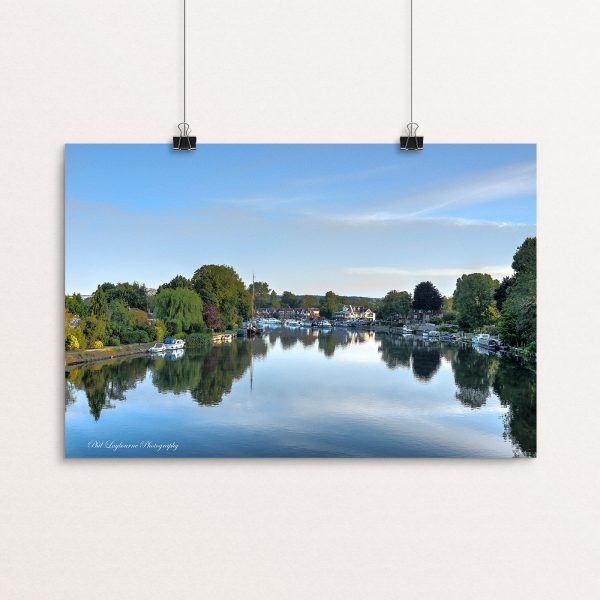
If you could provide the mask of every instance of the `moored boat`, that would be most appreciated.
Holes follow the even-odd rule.
[[[472,338],[472,343],[481,346],[488,347],[490,338],[490,334],[485,333],[481,333],[476,335]]]
[[[152,353],[156,353],[165,352],[167,348],[166,348],[164,343],[162,343],[156,342],[152,347],[148,348],[148,352]]]

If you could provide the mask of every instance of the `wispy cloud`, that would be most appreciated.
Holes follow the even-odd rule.
[[[512,222],[475,219],[433,214],[443,209],[451,209],[535,194],[535,161],[525,161],[457,181],[445,182],[417,193],[400,195],[392,201],[380,203],[379,209],[352,213],[338,211],[336,214],[322,215],[326,219],[353,224],[384,222],[403,222],[426,221],[444,222],[449,225],[458,226],[491,225],[499,227],[524,226],[525,224]]]
[[[479,219],[473,219],[458,217],[440,217],[428,216],[420,217],[413,214],[409,215],[401,215],[383,212],[375,212],[375,213],[359,215],[352,215],[344,217],[329,217],[332,219],[339,222],[340,220],[348,224],[362,225],[370,223],[380,223],[384,224],[389,223],[428,223],[459,227],[467,227],[484,226],[501,228],[512,227],[531,227],[530,224],[505,221],[499,221]]]
[[[513,271],[509,265],[490,265],[486,266],[478,266],[455,268],[427,268],[410,270],[392,267],[381,266],[359,267],[349,267],[343,270],[347,275],[374,276],[391,276],[444,277],[459,277],[467,272],[474,273],[486,273],[492,275],[511,275]]]

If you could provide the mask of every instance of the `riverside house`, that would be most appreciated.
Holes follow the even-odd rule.
[[[337,312],[333,315],[335,320],[349,321],[358,320],[371,321],[375,321],[376,315],[370,308],[360,307],[361,306],[344,305],[341,310]]]

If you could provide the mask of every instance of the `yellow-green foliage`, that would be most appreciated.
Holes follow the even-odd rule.
[[[93,342],[93,348],[96,349],[100,349],[104,347],[103,341],[97,340]]]
[[[67,335],[66,344],[66,349],[70,351],[76,350],[80,350],[80,345],[78,340],[76,336],[72,334],[68,334],[70,335]]]
[[[129,310],[130,314],[134,317],[136,325],[139,326],[145,326],[148,322],[148,316],[146,312],[142,310],[138,309],[130,308]]]
[[[167,332],[167,329],[165,324],[162,320],[158,319],[154,322],[155,328],[155,337],[157,342],[163,342]]]

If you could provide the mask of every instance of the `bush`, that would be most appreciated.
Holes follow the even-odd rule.
[[[108,339],[108,345],[111,346],[119,346],[120,344],[120,340],[118,337],[114,336],[113,336]]]
[[[447,323],[452,323],[456,321],[456,313],[453,311],[445,311],[442,316],[442,320]]]
[[[132,333],[131,338],[132,342],[135,343],[146,343],[150,342],[150,337],[146,331],[142,330],[137,330]]]
[[[100,349],[104,347],[104,346],[103,342],[99,340],[95,340],[92,345],[93,348],[96,349]]]
[[[75,335],[71,334],[70,334],[66,337],[65,344],[66,350],[71,351],[80,349],[80,345],[79,341]]]
[[[186,347],[191,348],[204,348],[210,345],[212,340],[211,334],[207,332],[201,333],[192,333],[186,336]]]

